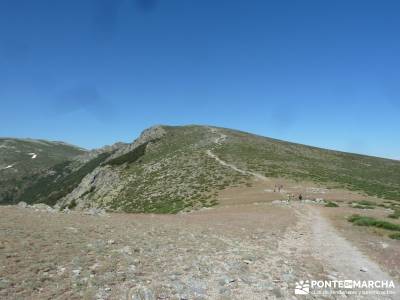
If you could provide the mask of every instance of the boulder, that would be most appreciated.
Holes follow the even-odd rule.
[[[28,206],[29,205],[25,202],[22,201],[18,203],[18,207],[23,208],[27,208]]]

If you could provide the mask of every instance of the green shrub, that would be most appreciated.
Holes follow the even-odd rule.
[[[325,204],[325,207],[339,207],[339,205],[334,202],[329,201],[329,202]]]
[[[67,208],[68,206],[68,209],[74,209],[77,205],[76,200],[74,199],[68,204]]]
[[[353,223],[354,225],[361,226],[369,226],[374,227],[381,228],[394,231],[400,231],[400,225],[381,220],[376,219],[371,217],[356,215],[352,215],[352,216],[348,218],[348,221]]]
[[[390,234],[389,237],[393,239],[400,240],[400,233],[392,233],[394,234]]]
[[[375,202],[367,200],[363,200],[355,202],[359,204],[359,205],[370,206],[376,206],[377,204]]]
[[[377,204],[375,202],[366,200],[360,200],[362,201],[353,202],[352,205],[353,208],[364,209],[374,209]]]
[[[369,206],[356,204],[356,205],[351,206],[354,208],[363,209],[374,209],[374,208],[373,206]]]

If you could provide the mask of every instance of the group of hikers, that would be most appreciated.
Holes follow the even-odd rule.
[[[275,184],[274,189],[273,191],[275,192],[279,192],[283,191],[283,185],[281,184]],[[293,193],[289,193],[288,195],[289,199],[288,200],[290,201],[295,199],[295,195]],[[297,198],[299,201],[303,200],[303,197],[301,193],[299,193],[297,197]]]

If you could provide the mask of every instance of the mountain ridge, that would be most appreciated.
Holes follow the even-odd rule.
[[[11,201],[5,201],[0,192],[0,203],[16,203],[21,200],[30,203],[43,202],[61,208],[71,208],[83,209],[95,206],[117,211],[174,213],[183,210],[189,210],[216,205],[217,192],[229,186],[247,185],[258,178],[278,177],[312,181],[324,185],[360,191],[366,194],[394,200],[400,200],[400,162],[395,160],[333,150],[293,143],[236,130],[212,126],[196,125],[179,126],[157,125],[144,130],[138,138],[131,143],[118,143],[89,151],[85,151],[53,165],[36,174],[26,182],[19,182],[20,190]]]

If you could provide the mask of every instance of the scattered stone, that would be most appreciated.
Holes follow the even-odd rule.
[[[91,272],[92,273],[96,273],[96,269],[101,266],[99,263],[97,263],[93,264],[93,265],[89,267],[89,269]]]
[[[282,298],[283,294],[282,296],[282,292],[280,288],[279,287],[275,287],[272,291],[273,294],[278,298]]]
[[[122,248],[117,251],[121,253],[124,254],[132,255],[132,251],[130,246],[126,246]]]
[[[128,299],[137,300],[155,300],[157,299],[154,294],[154,293],[150,288],[144,287],[137,287],[139,288],[134,288],[129,292]]]
[[[207,287],[205,283],[196,279],[192,279],[188,281],[188,286],[192,293],[198,296],[204,295],[206,292]]]
[[[362,272],[366,272],[369,270],[363,267],[361,267],[360,270]]]
[[[57,275],[61,275],[65,273],[64,272],[66,271],[66,268],[61,266],[60,265],[57,269]]]
[[[84,210],[84,214],[94,216],[102,216],[106,215],[106,213],[104,209],[96,208],[91,208],[89,209],[85,211]]]
[[[78,229],[74,227],[65,227],[65,229],[70,230],[76,233],[78,232]]]
[[[247,275],[244,275],[240,276],[241,281],[245,283],[250,285],[252,284],[256,284],[258,282],[258,278],[257,278],[254,276]]]
[[[27,208],[28,206],[29,205],[25,202],[22,201],[18,203],[18,206],[21,208]]]
[[[51,207],[43,203],[39,203],[32,205],[32,209],[33,208],[37,211],[56,212],[55,211],[55,210]]]
[[[289,282],[294,281],[295,277],[293,274],[287,273],[282,275],[282,278],[285,282]]]
[[[288,205],[289,203],[289,201],[285,200],[276,200],[272,201],[272,204],[284,205]]]
[[[390,246],[386,243],[382,242],[381,245],[383,249],[385,249],[389,247]]]
[[[237,280],[227,275],[224,275],[220,278],[219,283],[222,286],[227,284],[232,283],[236,281]]]

